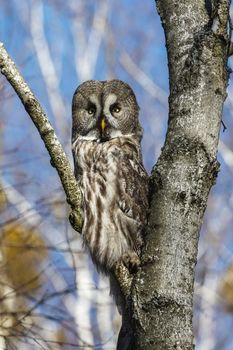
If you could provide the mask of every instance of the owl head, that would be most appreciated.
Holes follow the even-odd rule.
[[[72,134],[72,141],[74,142],[78,137],[88,140],[96,140],[102,142],[125,135],[129,135],[134,134],[140,141],[142,134],[142,129],[139,123],[138,117],[139,109],[134,92],[132,90],[129,85],[122,81],[118,80],[103,81],[89,80],[80,85],[76,90],[73,97],[72,106],[72,117],[73,121]]]

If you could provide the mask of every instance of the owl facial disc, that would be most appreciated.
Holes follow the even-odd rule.
[[[97,142],[104,142],[126,135],[136,135],[140,141],[142,133],[142,129],[139,122],[138,117],[139,108],[134,94],[129,85],[119,80],[102,81],[90,80],[80,85],[75,92],[72,103],[72,115],[73,119],[72,138],[74,142],[77,138],[85,140],[92,140]]]

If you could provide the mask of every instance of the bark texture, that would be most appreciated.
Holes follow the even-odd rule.
[[[227,59],[228,43],[227,25],[229,12],[229,1],[225,0],[215,2],[200,0],[157,0],[157,7],[165,33],[168,57],[170,88],[168,129],[165,143],[158,161],[152,172],[151,181],[151,202],[142,269],[134,279],[130,303],[132,308],[132,323],[134,330],[134,349],[160,350],[179,349],[185,350],[194,348],[192,328],[192,308],[194,273],[197,255],[198,239],[209,192],[216,179],[219,166],[216,158],[223,104],[226,97],[226,90],[228,79]]]

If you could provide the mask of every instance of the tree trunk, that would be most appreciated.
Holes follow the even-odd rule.
[[[229,12],[229,0],[216,1],[213,9],[211,1],[197,0],[157,0],[157,6],[165,32],[168,57],[170,87],[168,128],[165,144],[151,177],[151,199],[148,228],[146,234],[142,269],[135,278],[132,289],[131,299],[135,345],[134,349],[160,350],[177,349],[194,349],[192,326],[192,308],[194,273],[197,255],[198,239],[209,192],[216,179],[219,167],[216,157],[223,105],[225,99],[228,79],[227,59],[229,38],[227,32],[227,27]]]

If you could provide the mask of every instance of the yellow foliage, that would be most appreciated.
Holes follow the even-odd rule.
[[[2,268],[12,288],[19,294],[27,292],[35,293],[41,285],[42,281],[43,273],[41,273],[42,264],[47,256],[47,252],[45,243],[37,232],[20,225],[8,225],[4,230],[1,241],[2,259]]]
[[[57,344],[59,344],[61,348],[62,348],[64,344],[68,344],[69,343],[69,339],[68,339],[65,331],[63,326],[61,324],[61,326],[56,332],[56,339],[55,337]]]
[[[6,208],[7,202],[7,198],[2,186],[0,182],[0,212],[1,212]]]
[[[225,309],[229,311],[233,311],[233,265],[230,265],[227,270],[224,274],[220,284],[219,293],[221,297],[221,302],[225,308]]]

